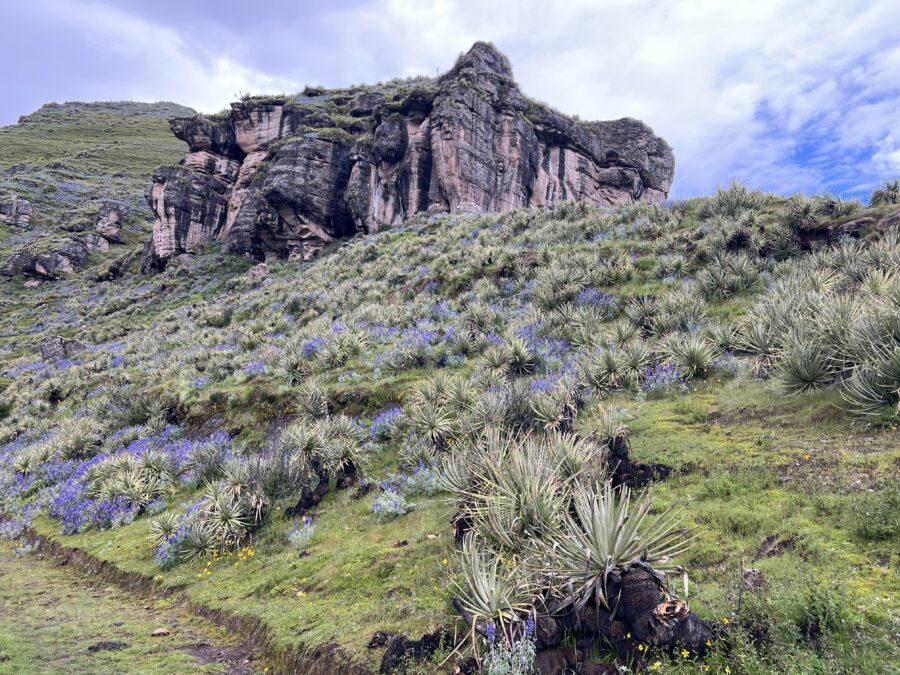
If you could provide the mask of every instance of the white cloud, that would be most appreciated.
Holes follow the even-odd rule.
[[[203,35],[186,36],[162,23],[152,22],[107,4],[96,2],[72,2],[65,0],[51,0],[31,7],[32,11],[39,13],[44,21],[62,24],[79,36],[91,50],[108,59],[116,59],[125,62],[118,70],[135,74],[124,81],[113,81],[108,83],[111,98],[153,101],[165,99],[188,105],[204,112],[214,112],[223,108],[241,92],[272,93],[297,90],[297,83],[291,79],[248,68],[230,58],[218,44],[205,45]]]
[[[544,0],[368,0],[356,6],[326,5],[299,8],[291,1],[270,0],[269,10],[286,36],[297,33],[296,51],[284,51],[256,68],[240,64],[234,54],[265,55],[270,34],[223,24],[219,33],[185,34],[174,28],[163,11],[157,20],[142,19],[108,3],[51,0],[33,4],[46,20],[71,26],[100,53],[125,61],[134,79],[110,84],[116,98],[171,99],[208,111],[222,108],[240,92],[296,91],[303,82],[348,84],[443,71],[477,39],[491,40],[509,55],[524,92],[581,118],[605,119],[630,116],[645,120],[674,146],[677,162],[675,192],[681,195],[705,193],[735,177],[771,190],[866,189],[900,167],[900,141],[896,130],[900,100],[900,43],[895,34],[900,21],[900,3],[895,0],[566,0],[555,2]],[[209,23],[230,17],[233,24],[252,7],[222,0],[220,10]],[[315,12],[315,35],[302,33],[303,13]]]

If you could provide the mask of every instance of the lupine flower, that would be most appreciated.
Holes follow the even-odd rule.
[[[532,639],[534,635],[535,626],[535,622],[533,616],[529,615],[526,621],[525,630],[525,635],[526,639]]]

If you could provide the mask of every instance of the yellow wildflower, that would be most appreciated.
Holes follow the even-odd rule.
[[[649,669],[655,671],[656,671],[660,670],[662,665],[660,661],[655,661],[650,667]]]
[[[690,654],[688,650],[684,649],[682,649],[681,654],[684,659],[688,658]]]

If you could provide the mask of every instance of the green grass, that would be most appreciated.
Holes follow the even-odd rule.
[[[206,606],[260,618],[271,628],[279,648],[337,643],[352,660],[380,660],[381,655],[364,648],[376,630],[418,635],[446,622],[451,614],[446,589],[448,564],[451,554],[450,505],[437,497],[416,499],[419,508],[393,521],[380,524],[370,512],[371,496],[353,500],[348,493],[330,494],[317,509],[317,532],[307,556],[301,557],[285,544],[292,521],[282,519],[279,513],[253,538],[253,555],[241,561],[236,550],[211,561],[182,565],[159,576],[165,585],[183,589],[192,601]],[[56,537],[64,544],[81,548],[124,569],[152,576],[161,574],[151,558],[146,517],[133,525],[110,531],[92,531],[76,536],[59,536],[57,524],[48,520],[38,521],[37,528]]]
[[[882,664],[896,662],[900,655],[893,633],[899,619],[900,563],[896,538],[884,540],[861,537],[856,505],[896,484],[896,469],[900,461],[900,433],[852,427],[833,407],[839,401],[833,392],[821,392],[787,399],[775,397],[762,383],[712,382],[682,396],[640,404],[621,395],[608,403],[626,407],[633,415],[632,457],[643,462],[663,463],[676,468],[673,476],[653,487],[659,510],[676,500],[686,502],[689,522],[700,528],[700,538],[681,562],[691,575],[691,608],[705,618],[773,622],[768,643],[761,653],[739,651],[739,663],[733,655],[713,655],[705,664],[722,668],[730,663],[733,672],[770,672],[791,664],[791,672],[879,672]],[[823,639],[807,644],[802,635],[802,626],[811,619],[802,613],[824,601],[837,603],[841,613],[836,624],[823,631]],[[735,618],[740,592],[741,569],[753,567],[764,573],[766,589],[742,594],[742,614]],[[697,672],[697,663],[664,662],[663,672]],[[757,558],[768,538],[781,543],[772,553]],[[899,514],[884,504],[877,516],[888,522]],[[585,431],[591,428],[591,415],[580,420]]]
[[[143,600],[112,587],[94,586],[78,573],[36,553],[18,556],[13,553],[13,544],[0,541],[0,667],[1,673],[174,673],[226,673],[232,665],[241,664],[249,653],[236,648],[236,637],[168,601]],[[152,637],[151,633],[162,626],[171,632],[168,637]],[[225,657],[210,655],[210,644],[223,651]],[[106,649],[98,649],[102,642],[119,643]]]

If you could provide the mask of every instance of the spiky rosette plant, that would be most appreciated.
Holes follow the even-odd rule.
[[[662,348],[669,361],[673,363],[690,379],[705,377],[712,367],[716,355],[716,351],[713,346],[701,337],[693,335],[683,336],[676,335],[664,342]]]
[[[302,418],[310,420],[320,419],[328,415],[329,409],[329,400],[326,392],[320,381],[314,377],[309,377],[297,388],[296,407],[298,412]]]
[[[870,202],[872,206],[876,206],[891,205],[900,203],[900,179],[895,179],[891,180],[887,180],[873,191],[870,198]]]
[[[659,574],[675,571],[674,558],[685,552],[696,535],[695,530],[683,527],[683,507],[677,504],[671,506],[658,515],[649,517],[654,501],[648,492],[633,502],[631,490],[625,486],[613,488],[610,481],[602,481],[576,490],[573,496],[574,515],[567,512],[559,532],[547,538],[540,546],[542,571],[553,581],[557,608],[573,605],[582,607],[591,600],[611,611],[616,601],[608,596],[607,589],[610,575],[624,571],[635,565],[647,566]]]
[[[556,529],[565,510],[572,481],[560,468],[561,458],[538,437],[529,437],[522,440],[488,441],[494,445],[492,461],[472,463],[473,487],[461,496],[468,502],[466,508],[480,531],[491,541],[517,550],[530,537],[541,536]]]
[[[829,370],[821,349],[809,343],[798,341],[790,346],[779,360],[775,371],[777,383],[782,391],[787,394],[798,394],[823,387],[832,379],[833,375]]]
[[[474,534],[470,533],[464,537],[459,558],[458,573],[453,583],[457,604],[471,617],[473,628],[480,621],[493,621],[504,628],[516,622],[530,611],[536,596],[533,580],[526,568],[500,556],[482,545]]]

